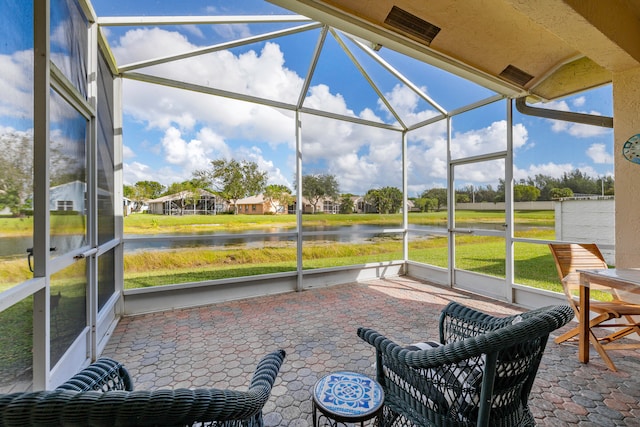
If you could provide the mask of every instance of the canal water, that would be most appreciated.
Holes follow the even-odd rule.
[[[161,249],[212,246],[228,246],[245,245],[249,247],[270,242],[295,241],[295,237],[279,236],[275,233],[288,232],[294,232],[292,228],[271,228],[267,231],[263,230],[244,230],[239,231],[179,233],[156,235],[126,235],[125,252],[136,251],[147,249]],[[391,224],[383,226],[364,224],[356,224],[345,226],[324,226],[304,227],[303,232],[312,234],[304,236],[304,241],[315,240],[329,241],[345,243],[361,243],[377,237],[388,236],[382,230],[397,228]],[[33,238],[30,236],[0,237],[0,257],[6,257],[27,256],[27,249],[33,247]],[[65,253],[84,244],[83,236],[54,236],[51,242],[57,253]],[[409,228],[425,233],[433,232],[442,233],[447,227],[412,225]],[[465,228],[475,227],[484,229],[503,230],[502,224],[465,224]],[[169,240],[174,237],[199,236],[203,237],[189,240]],[[148,237],[163,237],[157,240],[149,240]],[[274,233],[272,236],[264,236],[265,233]],[[527,228],[517,226],[516,230]]]

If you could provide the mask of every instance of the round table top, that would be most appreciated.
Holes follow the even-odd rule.
[[[329,374],[319,379],[315,385],[313,397],[315,403],[322,412],[348,419],[365,419],[380,410],[384,400],[384,393],[381,387],[376,381],[365,375],[358,373],[346,371],[342,371]]]

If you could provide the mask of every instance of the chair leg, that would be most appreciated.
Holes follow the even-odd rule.
[[[555,343],[559,344],[568,340],[574,337],[579,334],[579,327],[575,327],[567,332],[555,338]]]
[[[612,371],[617,372],[617,369],[611,359],[608,355],[598,339],[592,331],[589,331],[590,341],[605,363]]]
[[[555,339],[555,343],[561,343],[566,341],[578,335],[579,333],[579,326],[576,327],[565,333],[556,338]],[[607,320],[610,320],[611,318],[607,313],[603,313],[590,320],[590,325],[589,323],[590,328],[595,326]]]

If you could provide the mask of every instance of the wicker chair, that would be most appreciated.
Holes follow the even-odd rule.
[[[285,357],[284,350],[279,350],[265,356],[259,363],[253,375],[248,391],[209,389],[163,389],[151,391],[133,391],[133,384],[127,371],[120,363],[108,358],[101,358],[60,386],[56,390],[0,395],[0,426],[183,426],[187,425],[210,426],[262,426],[262,409],[269,397],[274,382]]]
[[[376,348],[377,381],[382,385],[385,396],[382,426],[490,426],[495,427],[534,426],[534,419],[528,407],[528,398],[550,333],[568,323],[574,316],[573,310],[567,305],[548,307],[509,317],[495,317],[452,302],[441,313],[439,324],[439,342],[429,343],[424,350],[413,350],[419,346],[402,347],[372,329],[358,328],[358,336]]]

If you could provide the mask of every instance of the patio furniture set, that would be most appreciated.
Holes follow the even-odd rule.
[[[451,301],[440,314],[438,342],[402,347],[372,329],[358,328],[357,335],[376,349],[376,380],[355,372],[333,372],[318,380],[313,391],[313,424],[334,426],[369,421],[385,426],[433,426],[444,425],[467,426],[516,426],[533,425],[533,417],[526,403],[550,333],[568,323],[575,316],[572,308],[565,305],[548,307],[508,317],[495,317]],[[131,378],[122,363],[102,357],[54,390],[0,395],[0,426],[263,426],[262,411],[285,357],[285,350],[278,350],[266,355],[258,364],[247,391],[211,389],[162,389],[150,391],[134,390]]]

